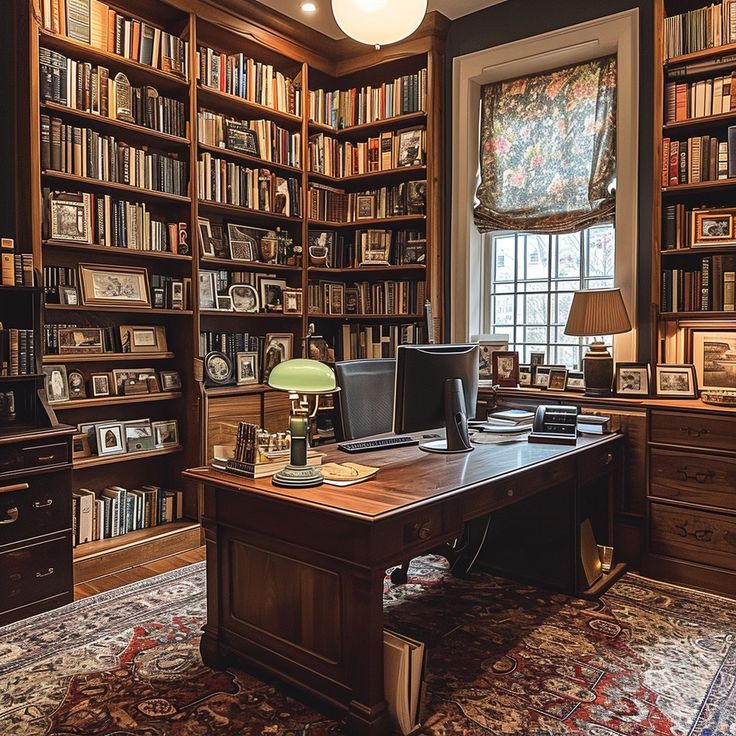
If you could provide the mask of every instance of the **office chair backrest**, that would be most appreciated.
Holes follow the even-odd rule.
[[[336,383],[342,390],[336,394],[339,408],[339,419],[337,429],[338,440],[351,440],[391,431],[393,424],[393,408],[396,359],[346,360],[335,364]]]

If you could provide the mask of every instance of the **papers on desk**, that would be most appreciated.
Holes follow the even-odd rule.
[[[409,734],[421,725],[421,710],[424,693],[423,680],[424,676],[425,650],[424,644],[392,631],[384,630],[384,696],[387,702],[389,715],[403,735]]]
[[[343,463],[327,463],[322,466],[322,472],[326,484],[337,486],[348,486],[359,483],[374,477],[377,475],[379,468],[361,465],[356,463],[348,462]]]

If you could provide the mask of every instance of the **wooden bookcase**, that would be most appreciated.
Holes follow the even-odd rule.
[[[18,131],[23,161],[16,174],[19,196],[17,233],[32,245],[36,270],[49,266],[73,267],[79,263],[143,266],[152,274],[191,279],[191,305],[185,310],[103,308],[78,305],[46,304],[44,322],[116,327],[122,324],[164,325],[169,345],[167,353],[43,356],[43,364],[62,363],[85,374],[115,367],[149,367],[178,370],[183,380],[180,392],[105,399],[80,399],[54,405],[62,421],[71,425],[107,419],[123,420],[144,417],[179,420],[180,448],[129,455],[84,458],[74,461],[73,486],[100,489],[108,485],[150,483],[185,490],[185,520],[77,546],[74,556],[77,583],[198,545],[201,489],[181,481],[180,470],[209,460],[214,445],[230,441],[238,421],[257,421],[271,431],[284,431],[289,408],[287,397],[262,385],[210,387],[205,384],[200,342],[201,331],[293,334],[295,356],[300,356],[310,324],[333,345],[343,324],[398,324],[424,321],[423,309],[412,315],[357,315],[308,313],[307,288],[310,282],[326,279],[346,284],[384,279],[422,281],[432,309],[436,341],[442,337],[442,90],[446,17],[430,12],[419,30],[407,41],[376,51],[347,39],[336,42],[250,0],[212,4],[203,0],[112,0],[109,7],[175,34],[189,43],[188,80],[43,29],[40,1],[26,0],[18,10],[18,27],[27,29],[20,42],[19,81],[19,114],[29,122]],[[39,49],[55,50],[70,58],[124,73],[134,86],[150,85],[163,95],[185,103],[187,135],[173,135],[40,100]],[[189,255],[54,241],[44,235],[42,187],[71,192],[90,192],[148,204],[151,211],[166,221],[187,222],[190,248]],[[41,114],[162,153],[174,153],[187,162],[188,192],[176,195],[41,169]],[[338,130],[310,122],[309,91],[321,87],[332,90],[382,83],[425,67],[427,71],[426,111]],[[339,140],[363,141],[384,131],[420,127],[426,130],[426,164],[336,179],[309,172],[309,136],[319,131]],[[310,265],[307,250],[309,229],[327,229],[343,233],[367,227],[424,230],[427,241],[426,262],[396,267],[325,269]],[[269,170],[280,176],[297,178],[301,187],[301,214],[293,217],[200,199],[197,162],[205,153],[242,166]],[[199,82],[197,50],[201,45],[225,53],[240,53],[271,65],[301,85],[301,109],[292,114],[206,87]],[[334,224],[308,219],[309,184],[319,183],[356,193],[413,179],[426,179],[426,215]],[[225,312],[200,308],[198,287],[201,270],[272,274],[303,291],[303,314]],[[300,166],[275,162],[199,142],[198,112],[209,111],[245,121],[267,120],[300,136]],[[248,262],[203,256],[197,238],[199,217],[212,221],[286,231],[304,251],[299,265]]]

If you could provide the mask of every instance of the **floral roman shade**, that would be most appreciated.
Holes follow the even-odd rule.
[[[616,124],[616,58],[610,56],[532,76],[489,84],[482,88],[480,171],[481,176],[474,213],[475,223],[481,232],[496,230],[555,233],[575,232],[612,218],[615,208],[615,194],[610,191],[615,178]]]

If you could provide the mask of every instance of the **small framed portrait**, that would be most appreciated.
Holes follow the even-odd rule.
[[[88,457],[92,455],[88,434],[80,432],[80,433],[73,435],[72,442],[73,458],[78,459]]]
[[[286,282],[284,279],[260,278],[259,283],[261,306],[265,311],[272,312],[283,312],[283,300],[282,293],[286,286]]]
[[[275,366],[284,361],[292,359],[293,353],[293,334],[289,333],[267,333],[265,339],[263,349],[263,382],[266,383],[271,372]]]
[[[92,397],[98,398],[111,396],[112,392],[111,375],[108,373],[92,373],[90,376],[90,387]]]
[[[425,214],[426,210],[426,200],[427,180],[415,180],[407,183],[407,214]]]
[[[547,389],[551,367],[549,366],[538,365],[533,367],[533,387],[542,388]]]
[[[58,290],[60,304],[67,305],[79,305],[79,300],[77,288],[72,286],[60,286]]]
[[[418,166],[424,164],[424,129],[420,128],[414,128],[400,131],[398,137],[398,149],[396,165],[398,167]]]
[[[43,372],[45,376],[45,383],[48,400],[50,404],[64,402],[69,400],[69,389],[66,366],[61,364],[57,365],[51,365],[43,366]]]
[[[86,388],[84,376],[79,370],[68,371],[68,377],[69,395],[70,399],[79,399],[86,398]]]
[[[581,371],[568,371],[566,390],[571,391],[576,391],[581,392],[585,391],[585,386],[584,373]]]
[[[734,217],[736,213],[736,208],[731,209],[699,210],[693,211],[691,241],[692,247],[728,245],[736,244],[736,234],[734,226]]]
[[[615,367],[614,388],[616,395],[633,397],[648,397],[650,394],[650,368],[649,364],[645,364],[632,362],[617,362]]]
[[[78,432],[86,435],[87,436],[91,454],[97,454],[97,442],[95,428],[96,430],[96,423],[79,423],[77,426]]]
[[[217,311],[233,311],[233,303],[231,295],[217,295]]]
[[[249,284],[232,284],[229,289],[229,294],[232,304],[232,309],[237,312],[254,313],[260,311],[260,298],[258,292],[255,287]]]
[[[148,393],[152,393],[153,394],[161,392],[161,389],[158,378],[156,375],[146,377],[146,385]]]
[[[257,133],[243,122],[234,120],[225,120],[226,136],[226,145],[228,149],[260,158],[260,147]]]
[[[508,336],[501,334],[487,334],[483,335],[474,336],[473,340],[477,339],[479,347],[479,380],[484,381],[493,381],[493,364],[492,357],[495,352],[500,351],[508,351]]]
[[[139,353],[166,352],[168,349],[165,328],[162,326],[152,326],[144,325],[140,326],[132,325],[121,325],[119,328],[122,351],[126,353]]]
[[[516,351],[495,351],[492,355],[492,379],[494,384],[504,387],[517,387],[519,380],[519,353]]]
[[[170,290],[170,305],[172,310],[182,310],[185,308],[184,299],[184,281],[177,279],[173,279],[169,282]]]
[[[151,301],[149,287],[148,273],[145,268],[135,267],[121,267],[87,263],[79,265],[79,273],[82,290],[82,301],[86,305],[140,307],[151,308]]]
[[[282,290],[283,312],[286,314],[302,314],[303,310],[303,294],[302,289],[286,288]]]
[[[256,384],[259,382],[258,359],[258,352],[240,352],[236,354],[236,379],[237,385],[243,385]]]
[[[328,360],[329,346],[327,342],[324,338],[317,336],[307,337],[307,353],[306,357],[313,360],[324,362]]]
[[[177,420],[166,420],[164,421],[156,421],[152,422],[152,426],[155,448],[160,449],[168,447],[174,447],[179,445],[178,426]]]
[[[259,260],[259,238],[257,234],[253,232],[253,228],[234,223],[227,223],[227,233],[231,259],[241,261],[251,262]]]
[[[655,385],[657,397],[684,398],[697,398],[698,392],[695,366],[691,364],[679,364],[675,365],[657,364],[656,369]]]
[[[198,217],[197,223],[198,225],[198,236],[200,248],[200,252],[203,257],[212,258],[216,258],[212,240],[212,232],[210,220],[208,218]]]
[[[232,381],[232,361],[226,354],[219,351],[212,351],[205,356],[204,361],[205,383],[211,386],[221,386],[230,384]]]
[[[95,432],[97,448],[97,455],[102,456],[121,454],[126,452],[124,437],[123,422],[103,422],[95,424]]]
[[[178,391],[182,389],[182,384],[180,375],[177,371],[163,370],[159,372],[162,391]]]
[[[199,273],[199,306],[201,310],[217,310],[217,305],[216,272],[212,271],[202,270]]]
[[[101,328],[85,327],[60,327],[57,332],[58,346],[58,350],[59,354],[95,354],[104,352],[103,330]]]
[[[736,389],[736,330],[688,329],[689,351],[689,356],[696,368],[699,390],[727,390],[731,391]]]
[[[563,391],[566,389],[568,372],[566,368],[551,368],[549,375],[547,386],[548,390]]]
[[[532,383],[532,377],[531,366],[528,364],[519,364],[519,386],[524,387],[530,387]]]
[[[152,425],[149,419],[142,419],[140,420],[131,420],[123,423],[123,427],[126,450],[128,452],[136,452],[149,451],[155,449]]]
[[[376,199],[374,194],[357,194],[355,202],[355,217],[356,221],[376,219]]]
[[[536,384],[535,383],[536,369],[539,365],[545,365],[545,353],[540,351],[530,351],[530,363],[532,374],[532,385]]]

